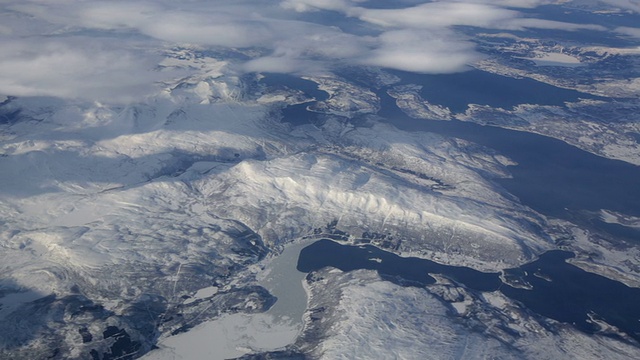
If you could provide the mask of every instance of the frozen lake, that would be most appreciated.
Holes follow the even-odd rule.
[[[300,251],[312,241],[305,241],[286,246],[282,253],[270,259],[262,272],[258,274],[259,283],[278,299],[274,305],[267,312],[254,314],[237,313],[224,315],[218,319],[201,324],[187,332],[163,339],[158,344],[159,349],[149,353],[142,359],[151,360],[197,360],[201,359],[218,360],[233,358],[254,352],[278,350],[293,343],[302,329],[302,318],[307,305],[307,296],[302,283],[306,274],[297,270],[296,265]]]

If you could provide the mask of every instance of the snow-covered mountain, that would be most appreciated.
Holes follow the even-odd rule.
[[[0,359],[90,359],[199,358],[197,347],[184,355],[175,344],[195,333],[205,343],[208,332],[243,338],[227,340],[231,353],[248,358],[537,358],[635,358],[640,352],[635,336],[589,313],[593,335],[536,313],[498,291],[477,291],[441,273],[430,286],[407,286],[370,270],[342,271],[331,267],[310,272],[302,284],[309,298],[300,328],[270,322],[268,310],[280,300],[268,287],[273,264],[286,247],[328,237],[352,245],[369,244],[393,253],[500,274],[505,284],[518,283],[503,273],[555,248],[574,252],[573,265],[634,287],[640,287],[639,251],[636,243],[638,208],[581,209],[568,202],[565,216],[559,219],[527,205],[503,186],[519,164],[506,153],[455,134],[399,126],[400,121],[425,125],[435,121],[485,124],[552,137],[606,159],[638,165],[637,70],[637,28],[622,25],[638,18],[636,5],[610,0],[605,6],[579,0],[563,5],[541,1],[405,2],[288,0],[269,5],[253,1],[183,1],[180,7],[167,1],[105,3],[100,1],[43,3],[34,1],[0,4],[0,43],[9,51],[0,53],[0,261]],[[440,74],[469,70],[470,82],[448,96],[465,102],[463,111],[442,102],[429,86]],[[537,89],[553,89],[563,96],[538,103],[519,97],[521,88],[498,87],[525,78],[532,87],[527,94],[538,96]],[[556,21],[556,7],[584,16],[594,6],[602,12],[603,24]],[[269,337],[258,338],[254,326],[295,337],[289,344],[268,347]],[[570,36],[581,30],[593,36],[597,45]],[[473,91],[496,96],[474,98]],[[498,79],[494,89],[483,80]]]
[[[274,117],[274,105],[248,100],[241,103],[226,99],[188,104],[189,98],[205,85],[181,83],[177,88],[177,101],[171,91],[143,105],[115,108],[92,104],[71,104],[35,99],[11,99],[2,107],[8,112],[20,111],[5,128],[2,163],[3,262],[5,275],[16,283],[7,286],[3,300],[4,332],[15,336],[2,339],[9,354],[22,353],[26,359],[51,348],[66,357],[77,357],[94,350],[107,354],[114,338],[102,339],[104,332],[115,326],[130,336],[133,350],[148,351],[158,335],[182,329],[227,311],[260,311],[271,302],[267,293],[239,274],[278,246],[310,234],[336,219],[340,229],[359,238],[365,231],[395,235],[397,252],[433,254],[450,262],[495,269],[519,263],[551,245],[539,229],[545,220],[515,202],[485,176],[507,176],[505,159],[464,143],[429,134],[407,134],[371,119],[357,128],[339,117],[329,117],[322,126],[291,126]],[[215,305],[198,303],[182,305],[183,297],[212,284],[223,290],[215,296]],[[32,300],[44,296],[48,299],[34,310]],[[28,315],[31,311],[60,314],[44,317]]]

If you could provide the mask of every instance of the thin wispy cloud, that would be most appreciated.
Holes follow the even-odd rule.
[[[617,33],[628,36],[640,39],[640,28],[626,27],[619,27],[615,29]]]
[[[636,0],[600,0],[603,2],[607,4],[609,4],[615,7],[620,9],[627,10],[637,13],[640,13],[640,1]]]
[[[482,27],[491,27],[503,21],[517,17],[517,12],[483,4],[450,2],[433,2],[412,7],[400,9],[377,9],[355,8],[349,10],[349,14],[356,16],[362,20],[385,27],[418,28],[430,29],[448,27],[456,25],[462,25]]]
[[[155,71],[164,49],[173,47],[226,48],[259,48],[252,59],[235,62],[236,71],[311,73],[327,71],[339,64],[378,66],[425,73],[443,73],[461,71],[480,58],[469,39],[457,31],[458,26],[510,30],[537,28],[574,31],[582,29],[605,30],[597,25],[575,24],[525,17],[516,8],[531,8],[549,2],[545,0],[480,0],[421,2],[417,1],[398,2],[395,9],[369,8],[367,0],[288,0],[269,2],[255,0],[185,1],[141,1],[5,0],[0,3],[0,39],[3,49],[0,59],[0,95],[42,95],[86,99],[106,97],[113,101],[122,101],[153,93],[153,83],[172,78],[176,74]],[[352,33],[339,22],[359,22],[369,33]],[[331,12],[332,23],[322,23],[322,11]],[[309,20],[303,13],[316,14],[316,20]],[[618,3],[623,0],[607,0]]]
[[[348,0],[285,0],[281,2],[281,6],[286,9],[291,9],[300,12],[326,10],[345,11],[351,8],[356,4],[366,2],[366,0],[356,0],[352,1]]]

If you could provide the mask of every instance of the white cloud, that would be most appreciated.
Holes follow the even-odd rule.
[[[409,30],[397,30],[384,33],[379,38],[380,45],[366,58],[362,60],[363,64],[403,70],[412,72],[427,73],[448,73],[462,71],[468,69],[468,65],[479,59],[479,55],[473,51],[473,44],[456,38],[452,33],[442,33],[436,34],[432,32]]]
[[[164,9],[158,4],[133,2],[88,2],[76,7],[74,12],[76,13],[79,23],[86,27],[107,29],[122,28],[135,28],[143,24],[153,21],[153,17],[163,12]]]
[[[615,29],[616,32],[623,35],[629,36],[640,39],[640,28],[624,27],[619,27]]]
[[[87,0],[2,0],[0,4],[0,35],[4,46],[0,59],[0,93],[11,95],[46,95],[85,98],[102,96],[117,99],[130,99],[152,90],[154,82],[166,75],[152,71],[159,61],[161,47],[187,46],[244,48],[257,46],[265,56],[251,59],[238,67],[244,71],[315,72],[327,70],[337,63],[361,64],[394,68],[410,71],[438,73],[460,71],[479,58],[472,44],[456,33],[457,25],[509,30],[536,28],[567,30],[605,29],[599,26],[566,23],[533,18],[524,18],[515,8],[529,8],[548,3],[552,0],[476,0],[423,2],[412,0],[394,2],[396,9],[369,9],[367,0],[287,0],[276,2],[252,0],[179,0],[115,0],[109,1]],[[346,23],[362,22],[369,32],[368,36],[347,32],[333,25],[340,25],[340,19]],[[332,24],[312,23],[309,17],[319,21],[324,17],[321,11],[332,11]],[[85,38],[79,43],[77,34],[84,34]],[[623,4],[626,0],[606,0]],[[298,12],[316,12],[302,16]],[[100,35],[91,40],[87,38],[92,35]]]
[[[11,28],[7,26],[0,24],[0,35],[9,35],[13,32]]]
[[[276,38],[268,22],[249,19],[231,20],[225,14],[214,16],[200,16],[196,14],[182,13],[168,13],[154,18],[149,22],[138,28],[141,32],[155,38],[174,43],[192,43],[204,45],[231,47],[249,47],[272,43]]]
[[[375,9],[355,8],[349,11],[351,15],[356,16],[365,21],[386,27],[415,28],[440,28],[458,25],[464,25],[482,27],[491,27],[502,21],[512,19],[517,16],[517,12],[483,4],[451,2],[434,2],[408,8],[396,9]]]
[[[553,0],[462,0],[459,2],[473,3],[477,3],[496,6],[512,8],[533,8],[537,7],[541,5],[551,4],[557,1]]]
[[[303,12],[323,10],[334,10],[345,11],[352,7],[356,2],[363,2],[363,0],[358,1],[340,0],[285,0],[281,2],[281,6],[286,9],[290,9],[299,12]]]
[[[149,94],[155,82],[167,75],[152,71],[158,59],[130,51],[114,49],[113,44],[102,44],[95,39],[76,37],[63,40],[45,39],[0,40],[0,46],[3,50],[0,54],[0,93],[19,96],[48,96],[90,100],[101,100],[107,102],[127,102]]]
[[[514,30],[522,30],[528,28],[534,28],[564,30],[570,31],[586,29],[603,31],[607,29],[602,26],[590,24],[577,24],[533,18],[523,18],[519,12],[481,3],[457,2],[433,2],[407,8],[395,9],[376,9],[354,8],[348,11],[352,16],[356,16],[362,20],[385,27],[433,29],[446,28],[454,26],[471,26],[483,28]],[[523,7],[529,5],[533,6],[533,1],[488,1],[483,2],[498,3],[503,3],[511,5],[519,4]]]
[[[637,13],[640,13],[640,1],[636,0],[600,0],[605,3],[609,4],[621,9],[630,10]]]
[[[335,62],[349,61],[365,55],[370,51],[369,44],[372,40],[344,33],[335,28],[319,27],[303,28],[298,24],[292,23],[288,25],[292,31],[291,37],[282,39],[273,44],[274,49],[270,55],[249,61],[243,67],[244,71],[257,72],[273,72],[296,73],[316,73],[326,71]]]
[[[247,8],[232,6],[203,7],[190,10],[184,10],[179,7],[168,7],[155,4],[130,2],[87,3],[83,8],[76,9],[81,26],[108,30],[121,29],[129,29],[157,39],[173,43],[187,43],[214,46],[237,47],[247,47],[270,43],[274,41],[274,30],[269,27],[270,20],[251,15]]]

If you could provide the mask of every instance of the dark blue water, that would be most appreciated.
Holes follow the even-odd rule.
[[[435,283],[435,279],[428,274],[446,274],[451,278],[476,290],[483,291],[495,291],[500,287],[501,282],[497,273],[484,273],[470,268],[442,265],[429,260],[411,257],[405,258],[370,245],[360,246],[342,245],[331,240],[319,240],[301,251],[298,261],[297,269],[302,272],[310,272],[328,266],[336,267],[344,271],[352,271],[358,269],[376,270],[382,275],[393,278],[400,278],[414,284],[423,285]],[[371,261],[375,258],[383,261]]]
[[[394,70],[388,71],[401,78],[403,82],[423,85],[420,95],[426,100],[432,103],[445,106],[454,112],[464,112],[469,104],[489,105],[495,107],[510,109],[519,104],[533,104],[562,106],[566,102],[574,102],[581,98],[589,99],[596,98],[592,95],[572,90],[560,88],[528,78],[517,79],[494,74],[483,71],[477,70],[451,74],[417,74]]]
[[[308,111],[307,108],[311,103],[305,103],[289,106],[282,110],[282,115],[285,122],[295,125],[300,125],[309,123],[316,124],[320,124],[319,114]]]
[[[636,240],[640,239],[640,229],[622,225],[615,223],[607,223],[595,217],[590,222],[597,228],[602,229],[617,238],[626,239]]]
[[[298,260],[297,269],[303,272],[310,272],[329,266],[345,271],[361,269],[376,270],[383,278],[407,286],[423,286],[435,283],[435,279],[428,274],[440,274],[472,290],[481,292],[498,290],[510,298],[518,301],[534,312],[561,322],[572,324],[577,328],[587,333],[593,333],[599,330],[598,326],[589,322],[588,313],[614,326],[635,339],[640,341],[640,290],[586,271],[565,262],[573,254],[561,251],[551,251],[541,255],[539,259],[518,268],[505,270],[505,276],[511,278],[510,283],[526,284],[528,288],[513,287],[501,281],[498,273],[485,273],[469,268],[444,265],[425,259],[399,256],[370,245],[360,246],[342,245],[330,240],[320,240],[302,249]]]
[[[395,105],[395,100],[380,91],[382,109],[380,113],[386,121],[402,130],[411,131],[425,131],[465,139],[496,150],[502,154],[516,161],[519,165],[509,167],[512,179],[495,179],[511,193],[517,196],[522,203],[546,215],[573,220],[575,216],[566,210],[592,210],[609,209],[636,216],[640,216],[640,167],[622,161],[607,159],[582,150],[555,139],[535,134],[459,121],[427,121],[410,118]]]
[[[424,131],[467,140],[493,149],[517,162],[517,166],[508,167],[513,178],[495,180],[524,204],[543,214],[572,221],[605,232],[617,238],[640,242],[640,234],[636,231],[623,227],[587,219],[580,216],[582,209],[596,212],[602,209],[609,209],[636,216],[640,216],[640,167],[622,161],[607,159],[582,150],[555,139],[536,134],[458,121],[429,121],[413,119],[400,110],[393,99],[384,91],[378,91],[381,102],[380,116],[386,121],[400,129],[408,131]],[[554,86],[533,84],[523,79],[512,79],[508,81],[512,97],[504,93],[505,86],[487,92],[496,92],[492,95],[484,95],[487,105],[497,107],[525,99],[527,91],[542,92],[537,101],[549,103],[554,102],[543,97],[550,96],[563,103],[582,93],[561,89],[557,91],[541,90]],[[439,96],[444,98],[462,96],[459,104],[477,102],[479,94],[457,91],[475,80],[464,83],[453,83],[443,88]],[[405,80],[415,83],[417,78],[427,81],[429,77],[412,77]],[[467,74],[475,76],[470,72],[456,75],[463,78]],[[491,80],[495,86],[504,80]],[[498,75],[488,74],[489,78]],[[484,74],[476,79],[485,78]],[[477,88],[475,92],[483,92]]]
[[[314,98],[318,101],[323,101],[328,99],[329,95],[328,93],[319,89],[318,84],[312,81],[304,79],[294,75],[274,73],[264,73],[263,78],[259,81],[263,84],[278,89],[287,89],[300,90],[309,96]]]
[[[274,74],[270,73],[265,75],[261,82],[266,85],[271,87],[283,89],[285,88],[302,91],[307,95],[317,100],[304,103],[288,106],[282,110],[283,121],[295,125],[300,125],[310,123],[314,124],[319,122],[318,118],[319,114],[308,111],[307,107],[317,101],[323,101],[329,98],[329,94],[319,89],[317,83],[287,74]]]
[[[579,329],[590,334],[600,328],[596,324],[589,322],[587,314],[594,313],[596,319],[601,319],[614,326],[640,342],[640,289],[630,287],[602,276],[585,271],[563,261],[572,256],[571,252],[551,251],[540,256],[538,260],[522,266],[517,269],[525,274],[522,279],[532,286],[532,290],[504,286],[499,290],[505,295],[524,304],[527,308],[541,315],[566,323],[572,324]]]
[[[494,180],[519,199],[524,204],[543,214],[572,221],[626,240],[640,241],[638,232],[587,219],[581,218],[580,211],[587,210],[593,213],[606,209],[640,217],[640,167],[625,162],[603,158],[577,148],[555,139],[535,134],[459,121],[431,121],[410,118],[396,106],[395,100],[383,89],[378,91],[381,103],[380,117],[385,121],[400,129],[411,132],[424,131],[467,140],[493,149],[517,162],[517,166],[508,167],[513,178]],[[573,100],[584,95],[577,92],[558,88],[527,79],[512,79],[477,71],[439,77],[432,75],[411,75],[399,72],[408,82],[425,85],[425,97],[456,109],[484,99],[487,105],[508,107],[514,104],[526,102],[530,93],[538,101],[549,104]],[[262,81],[273,86],[286,86],[299,89],[319,99],[326,98],[327,94],[317,89],[316,83],[300,79],[293,81],[290,75],[269,75]],[[301,124],[321,122],[318,115],[305,110],[308,104],[300,104],[283,109],[284,121],[297,125]],[[481,84],[492,85],[487,91],[482,91]],[[466,86],[476,87],[474,91],[464,90]],[[349,80],[348,74],[341,74]],[[437,83],[428,83],[437,79]]]

